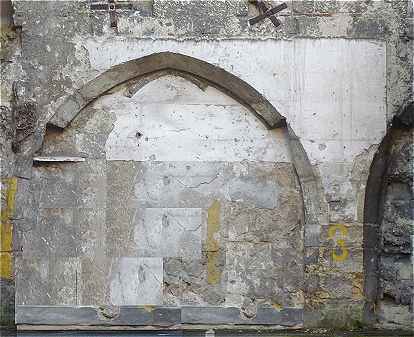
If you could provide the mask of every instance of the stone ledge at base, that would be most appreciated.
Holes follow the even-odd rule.
[[[228,307],[195,307],[191,306],[179,307],[143,306],[122,306],[110,309],[113,310],[108,314],[106,308],[90,306],[38,306],[18,305],[16,309],[16,325],[53,325],[104,326],[155,326],[164,327],[196,324],[197,325],[264,325],[281,326],[281,328],[300,328],[303,324],[303,309],[289,308],[278,310],[271,307],[259,307],[256,316],[250,319],[242,317],[238,308]]]
[[[311,337],[399,337],[411,337],[414,335],[409,332],[393,331],[353,331],[349,332],[341,331],[327,331],[321,332],[321,329],[316,330],[296,331],[254,330],[256,331],[239,329],[231,331],[229,330],[214,329],[214,335],[211,334],[212,329],[206,330],[156,330],[152,331],[134,330],[119,331],[106,329],[107,330],[88,330],[70,331],[66,330],[52,331],[37,331],[31,330],[14,332],[14,335],[4,335],[8,337],[98,337],[158,337],[162,336],[167,337],[204,337],[208,336],[221,337]]]

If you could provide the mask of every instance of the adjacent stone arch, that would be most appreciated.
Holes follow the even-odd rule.
[[[390,328],[385,315],[381,318],[379,303],[386,296],[397,305],[413,305],[409,292],[414,286],[411,273],[411,285],[409,280],[400,279],[398,267],[393,259],[402,257],[408,263],[410,249],[412,255],[412,236],[409,232],[405,233],[404,224],[398,224],[400,216],[412,222],[412,202],[413,198],[412,181],[412,137],[414,110],[414,103],[411,101],[403,106],[399,113],[393,119],[391,125],[376,153],[372,162],[366,189],[364,208],[364,229],[363,234],[364,254],[365,290],[366,303],[365,308],[365,319],[368,324]],[[410,326],[404,326],[399,325],[398,328],[410,328]]]

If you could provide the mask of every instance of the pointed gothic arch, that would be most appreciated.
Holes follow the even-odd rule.
[[[68,96],[59,107],[48,123],[61,128],[65,128],[78,114],[84,107],[109,90],[116,86],[133,79],[144,78],[158,72],[171,70],[175,72],[192,76],[204,81],[230,96],[245,106],[251,111],[271,129],[283,126],[285,125],[285,119],[269,101],[255,89],[247,83],[238,77],[219,67],[198,59],[185,55],[169,52],[161,52],[142,57],[142,58],[131,60],[112,67],[84,85],[73,94]]]
[[[73,94],[66,97],[48,122],[48,124],[59,128],[64,128],[89,104],[113,88],[128,81],[135,80],[142,85],[162,76],[167,72],[172,72],[188,79],[197,81],[214,87],[233,98],[246,107],[262,121],[268,129],[285,128],[293,164],[299,179],[303,195],[305,216],[305,247],[314,247],[319,245],[321,224],[325,211],[321,201],[323,193],[319,179],[315,174],[306,152],[299,138],[295,133],[284,116],[258,91],[242,79],[219,67],[202,60],[186,55],[170,52],[161,52],[152,54],[116,65],[112,67],[84,85]]]
[[[116,86],[133,80],[137,83],[134,87],[138,90],[148,83],[168,73],[174,73],[200,85],[210,85],[228,95],[243,105],[263,122],[268,129],[285,128],[293,164],[300,183],[303,198],[305,219],[304,230],[304,247],[319,247],[321,227],[326,211],[325,206],[322,202],[323,196],[320,179],[315,173],[305,150],[299,138],[295,133],[284,116],[260,93],[245,81],[225,70],[217,66],[190,56],[171,52],[162,52],[152,54],[116,65],[112,67],[84,85],[73,94],[66,97],[48,122],[49,125],[60,128],[64,128],[89,104]]]
[[[304,228],[304,264],[317,264],[318,256],[311,261],[305,258],[308,254],[308,250],[319,246],[321,223],[326,211],[321,201],[323,193],[319,179],[315,174],[305,150],[300,141],[286,120],[270,102],[254,88],[238,77],[216,66],[189,56],[168,52],[163,52],[150,55],[123,63],[112,67],[84,85],[73,94],[66,97],[47,124],[63,129],[69,125],[82,111],[88,105],[112,89],[124,83],[133,83],[129,88],[131,96],[144,85],[168,73],[177,74],[198,85],[214,87],[238,101],[263,122],[268,129],[283,128],[288,141],[288,146],[291,154],[292,162],[299,180],[303,201],[305,219]],[[303,309],[287,309],[282,312],[282,317],[277,316],[273,318],[280,325],[293,326],[303,323]],[[85,314],[84,309],[75,309],[73,317],[63,312],[55,317],[71,324],[78,324],[81,316]],[[30,317],[24,316],[32,309],[27,306],[21,306],[18,311],[17,321],[21,323],[30,321]],[[99,325],[100,321],[94,320],[90,325]],[[187,318],[185,316],[181,321],[185,322]],[[93,314],[96,315],[96,310],[92,309]]]

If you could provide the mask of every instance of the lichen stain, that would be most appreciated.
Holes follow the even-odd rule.
[[[216,284],[220,282],[221,274],[217,267],[218,260],[219,256],[219,244],[215,238],[215,234],[219,231],[220,227],[220,201],[215,200],[209,208],[207,216],[207,261],[207,278],[208,284]]]
[[[15,196],[17,189],[17,180],[18,179],[14,178],[3,179],[2,184],[7,185],[7,188],[5,189],[6,205],[5,209],[1,211],[0,234],[0,278],[11,279],[13,278],[12,261],[13,237],[13,227],[10,219],[13,215],[15,207]]]

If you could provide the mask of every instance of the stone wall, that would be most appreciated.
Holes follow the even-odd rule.
[[[220,262],[224,274],[232,274],[226,265],[240,265],[234,288],[248,290],[239,299],[229,317],[239,317],[255,319],[258,302],[268,305],[271,313],[299,305],[305,310],[299,323],[308,326],[360,327],[364,304],[363,233],[365,188],[371,161],[393,117],[409,95],[412,85],[412,7],[408,1],[287,1],[288,9],[281,13],[282,26],[276,29],[269,20],[252,27],[247,24],[248,18],[258,13],[256,6],[248,1],[154,1],[129,1],[113,15],[101,10],[94,1],[13,1],[17,35],[8,51],[10,56],[2,69],[2,96],[21,121],[33,121],[18,138],[13,136],[17,163],[4,159],[14,157],[10,142],[2,157],[12,172],[1,176],[18,176],[15,246],[24,248],[19,256],[18,275],[32,274],[33,281],[51,297],[42,299],[30,290],[16,292],[20,304],[131,304],[118,298],[122,281],[102,280],[111,274],[108,264],[112,257],[118,258],[113,270],[128,279],[122,268],[127,265],[139,270],[141,262],[128,260],[131,256],[138,257],[132,219],[116,225],[123,216],[130,218],[132,206],[117,216],[118,208],[107,203],[108,191],[116,190],[128,200],[133,194],[114,178],[141,172],[152,172],[148,178],[156,186],[164,186],[163,172],[168,172],[167,164],[177,158],[182,162],[200,161],[205,167],[197,166],[198,172],[218,172],[225,181],[242,180],[243,165],[211,166],[210,162],[249,162],[248,169],[253,175],[231,192],[215,192],[221,188],[203,184],[198,214],[205,222],[195,242],[198,252],[201,244],[208,244],[208,205],[219,199],[222,228],[212,236],[226,247],[232,229],[238,231],[249,223],[246,215],[256,212],[249,207],[267,207],[282,180],[288,179],[296,200],[303,200],[303,232],[298,226],[296,234],[304,236],[294,255],[303,250],[302,261],[295,257],[298,266],[303,265],[303,280],[292,288],[292,294],[302,289],[304,299],[292,300],[285,294],[261,293],[270,286],[264,284],[254,285],[253,279],[266,279],[263,274],[246,274],[246,257],[256,252],[253,245],[262,240],[242,233],[243,250],[228,248],[228,263]],[[276,121],[286,120],[288,124],[270,122],[271,131],[261,130],[252,114],[247,131],[226,129],[240,141],[237,146],[228,139],[213,150],[210,142],[194,142],[185,130],[179,132],[184,141],[186,154],[182,155],[171,130],[161,126],[163,137],[144,146],[148,130],[156,131],[151,118],[133,118],[123,112],[142,110],[142,102],[133,107],[123,101],[144,95],[173,106],[183,96],[204,104],[203,111],[211,117],[211,127],[220,125],[213,117],[218,111],[249,109],[261,119],[265,113]],[[206,103],[200,74],[186,78],[193,86],[177,84],[173,73],[142,87],[141,80],[119,76],[123,62],[128,69],[146,56],[161,52],[189,55],[234,75],[226,88],[253,88],[262,96],[241,94],[237,98],[248,99],[226,107],[230,98],[220,93]],[[173,295],[161,294],[157,302],[181,304],[191,297],[199,304],[226,303],[226,293],[232,285],[210,291],[201,276],[184,285],[181,281],[202,264],[183,263],[182,256],[161,255],[167,261],[163,273]],[[32,166],[32,156],[83,155],[88,154],[86,162]],[[288,262],[280,256],[291,256],[286,250],[260,254],[254,270],[262,270]],[[109,256],[100,260],[102,269],[78,259],[78,254],[100,250]],[[64,132],[46,126],[47,122],[59,126],[60,112],[75,111]],[[92,204],[93,213],[72,215],[65,210],[80,207],[70,203],[74,200]],[[265,182],[258,181],[259,171],[250,162],[275,162],[277,169],[268,167]],[[86,275],[95,275],[102,286],[82,285],[85,295],[78,294],[78,281],[82,283],[82,269]],[[220,85],[222,70],[215,70],[208,76],[207,92]],[[37,309],[32,307],[17,317],[21,323],[30,321]],[[261,148],[262,157],[257,157],[257,150],[237,150],[250,139],[254,139],[252,148]],[[136,220],[145,227],[146,219],[163,219],[144,211]],[[56,275],[63,273],[70,286],[59,286],[60,279],[48,278],[49,273]],[[277,242],[284,236],[270,228],[268,241]],[[156,207],[169,209],[169,191],[161,194],[165,201]],[[242,219],[239,228],[225,218],[233,215]],[[129,81],[129,94],[123,94],[122,79]],[[271,134],[268,138],[253,136],[254,130]],[[235,195],[248,205],[231,205]],[[168,118],[168,123],[179,123],[186,130],[189,124]],[[42,256],[43,262],[25,259],[36,254]],[[42,206],[42,202],[63,201],[60,205]],[[176,167],[171,176],[181,175],[184,168]],[[289,288],[293,281],[288,279],[279,288]],[[138,258],[154,258],[148,250]],[[35,126],[32,118],[23,118],[27,113],[38,118]],[[196,112],[190,124],[200,124]],[[218,102],[220,107],[210,112],[209,106]],[[165,245],[159,251],[178,249]],[[281,212],[279,204],[272,205],[276,212]],[[58,227],[46,232],[47,224]],[[183,191],[183,209],[188,191]],[[207,144],[206,152],[196,145]],[[211,130],[201,129],[209,138]],[[132,304],[144,304],[135,298]],[[174,273],[183,269],[185,276]],[[232,121],[239,125],[240,116]],[[152,166],[158,160],[165,163]]]

